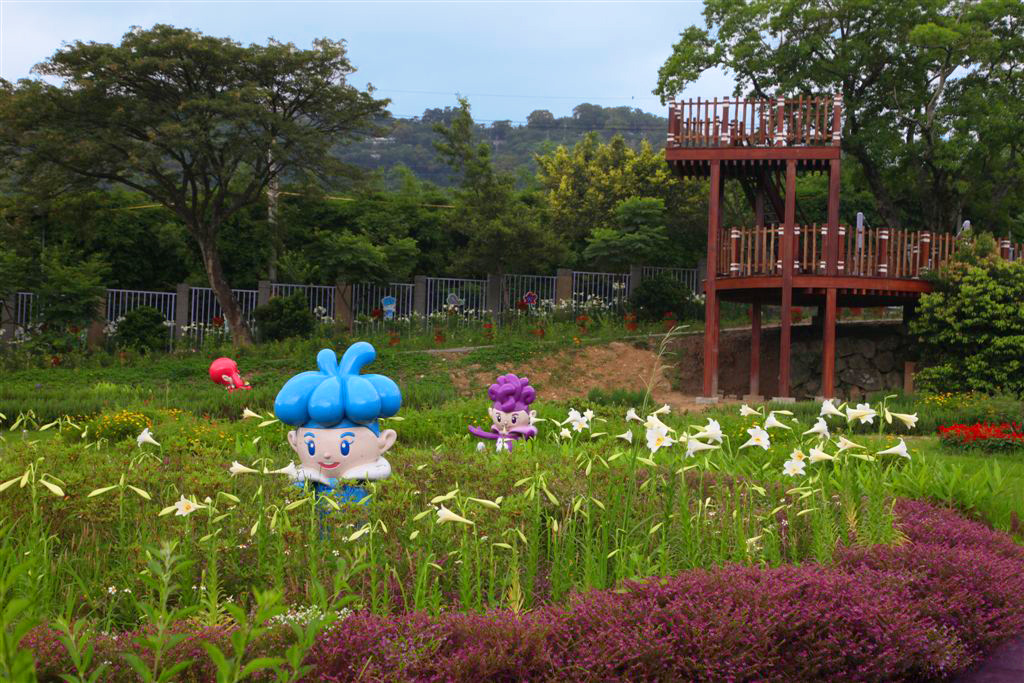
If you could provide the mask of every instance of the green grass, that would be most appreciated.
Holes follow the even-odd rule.
[[[590,428],[563,440],[557,436],[569,405],[538,401],[541,436],[506,453],[478,449],[466,425],[487,425],[485,397],[458,398],[447,371],[451,364],[491,369],[571,346],[571,342],[509,343],[445,360],[435,354],[384,348],[371,370],[396,378],[404,394],[397,446],[388,455],[395,474],[374,487],[369,506],[344,506],[321,519],[314,498],[279,475],[228,474],[233,460],[258,469],[282,467],[293,460],[282,424],[239,419],[245,407],[269,416],[275,393],[289,376],[309,368],[322,339],[246,350],[237,356],[243,371],[252,371],[255,390],[229,394],[206,377],[207,355],[158,356],[104,368],[26,370],[5,374],[0,390],[0,412],[8,413],[0,437],[0,557],[20,558],[29,569],[11,583],[11,593],[28,600],[35,619],[74,618],[94,630],[117,631],[134,628],[144,613],[157,545],[174,542],[184,588],[171,607],[190,611],[197,627],[222,622],[228,598],[252,608],[254,588],[270,588],[295,607],[320,604],[323,587],[336,583],[350,605],[378,612],[519,609],[566,601],[574,591],[614,588],[626,580],[734,563],[766,567],[795,563],[828,563],[838,545],[901,542],[890,508],[895,496],[939,502],[1021,538],[1020,516],[1024,515],[1024,457],[952,453],[930,434],[944,420],[1020,411],[1020,404],[1009,399],[896,397],[887,403],[896,412],[919,412],[921,429],[909,432],[902,426],[854,425],[833,418],[831,428],[865,447],[858,454],[808,466],[805,477],[783,476],[783,461],[815,444],[802,434],[818,417],[817,403],[773,406],[794,412],[793,429],[773,431],[771,450],[738,448],[759,418],[740,418],[737,406],[718,406],[703,415],[661,416],[677,432],[694,431],[709,418],[718,419],[727,437],[723,448],[688,458],[680,445],[649,453],[642,426],[625,420],[625,411],[644,397],[601,391],[572,406],[596,412]],[[209,506],[185,517],[158,514],[184,495]],[[906,438],[913,457],[869,456],[897,443]],[[134,440],[142,420],[162,446],[138,446]],[[441,504],[474,524],[437,524]],[[633,430],[632,445],[614,435]],[[100,428],[117,436],[96,441]]]

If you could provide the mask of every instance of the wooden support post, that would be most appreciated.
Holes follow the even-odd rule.
[[[877,275],[881,277],[888,277],[888,258],[889,228],[879,228],[877,232],[878,238],[878,242],[876,255],[877,267]]]
[[[837,158],[830,161],[829,172],[829,186],[827,216],[827,237],[823,246],[826,254],[826,273],[833,276],[839,274],[839,246],[840,242],[839,229],[840,189],[840,160]]]
[[[754,302],[751,307],[751,329],[749,394],[745,399],[752,401],[758,401],[762,400],[759,386],[760,364],[761,318],[761,302]]]
[[[833,286],[826,290],[826,298],[825,313],[823,325],[823,347],[821,391],[824,398],[834,398],[835,379],[834,374],[835,368],[836,346],[837,291]]]
[[[740,275],[740,268],[739,257],[741,232],[739,228],[732,228],[730,232],[730,263],[729,272],[730,276],[735,277]]]
[[[718,318],[719,308],[717,299],[716,282],[718,255],[718,242],[720,229],[723,194],[722,189],[721,164],[716,160],[711,163],[707,257],[707,274],[705,282],[705,321],[703,398],[712,401],[717,400],[718,380]]]
[[[782,262],[782,287],[779,374],[778,397],[789,398],[790,392],[790,367],[792,312],[792,298],[794,254],[795,200],[796,166],[795,160],[788,160],[786,166],[785,210],[781,250]]]
[[[1011,242],[1009,238],[1005,238],[1000,240],[999,245],[1000,251],[1000,255],[1003,260],[1010,260],[1011,254]]]
[[[931,233],[927,231],[923,231],[920,235],[920,242],[918,268],[918,276],[928,271],[930,267],[931,251]]]

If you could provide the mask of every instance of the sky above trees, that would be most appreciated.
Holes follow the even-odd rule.
[[[307,49],[314,38],[347,39],[351,62],[358,68],[352,82],[360,88],[371,82],[380,96],[392,99],[390,111],[398,117],[420,115],[426,107],[455,106],[457,93],[470,99],[476,122],[507,119],[523,123],[531,111],[545,108],[557,116],[570,115],[573,107],[582,102],[611,106],[630,106],[664,116],[664,108],[653,94],[659,68],[669,55],[683,28],[701,22],[701,1],[617,2],[434,2],[429,0],[400,2],[213,0],[171,2],[6,0],[0,4],[0,76],[11,81],[29,76],[31,66],[49,57],[63,43],[77,40],[117,43],[132,24],[147,28],[161,22],[243,42],[264,44],[269,36]],[[716,70],[688,88],[686,96],[716,97],[732,93],[732,79]]]

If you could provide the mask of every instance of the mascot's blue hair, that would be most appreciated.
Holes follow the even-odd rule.
[[[376,350],[368,342],[357,342],[347,349],[339,362],[334,351],[325,348],[317,354],[318,371],[302,372],[288,380],[277,395],[274,407],[275,414],[283,423],[299,427],[324,428],[366,426],[379,435],[378,419],[396,415],[401,405],[401,392],[395,382],[387,377],[375,374],[360,374],[361,369],[376,359]]]

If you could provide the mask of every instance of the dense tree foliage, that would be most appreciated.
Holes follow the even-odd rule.
[[[228,219],[256,203],[272,179],[310,173],[326,176],[340,171],[338,161],[329,154],[329,148],[369,129],[372,119],[382,113],[387,102],[349,85],[346,79],[354,70],[347,58],[344,43],[319,38],[309,51],[276,42],[247,46],[185,29],[158,25],[149,30],[132,29],[118,45],[76,42],[66,45],[34,69],[39,75],[61,81],[57,86],[46,80],[23,80],[0,100],[0,145],[16,165],[17,178],[42,194],[53,194],[74,185],[103,183],[131,188],[172,211],[197,244],[205,272],[238,344],[252,341],[223,269],[217,236]]]
[[[691,180],[682,181],[673,176],[661,153],[643,142],[638,150],[629,147],[621,136],[614,136],[609,143],[602,143],[596,134],[590,134],[572,148],[560,147],[548,154],[538,157],[538,181],[546,196],[551,227],[578,255],[578,262],[586,263],[585,249],[589,240],[597,239],[602,245],[623,232],[623,225],[616,213],[623,203],[638,198],[659,199],[664,207],[663,221],[670,243],[650,255],[655,260],[648,265],[695,264],[704,243],[707,218],[706,184]],[[591,250],[591,256],[596,257],[598,252]]]
[[[736,79],[736,94],[764,97],[841,93],[844,97],[843,151],[856,168],[854,183],[868,188],[873,199],[875,224],[950,230],[966,217],[999,233],[1024,235],[1024,5],[1017,0],[884,0],[866,3],[861,0],[839,0],[824,4],[816,0],[705,0],[703,11],[706,27],[687,27],[660,71],[656,92],[666,101],[711,68],[724,69]]]
[[[435,124],[435,130],[440,138],[435,144],[438,154],[453,170],[459,180],[459,186],[455,193],[455,207],[451,220],[455,233],[461,237],[463,244],[452,260],[473,272],[529,272],[533,269],[549,270],[562,262],[567,251],[565,243],[542,225],[540,209],[530,197],[516,193],[514,176],[496,170],[493,165],[490,146],[476,139],[468,102],[462,99],[458,112],[448,125]]]

